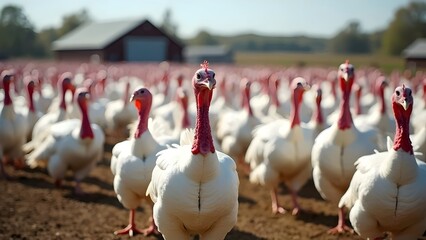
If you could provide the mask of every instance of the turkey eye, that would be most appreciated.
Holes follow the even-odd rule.
[[[201,76],[198,72],[196,76],[198,78],[196,79],[201,79]]]
[[[400,93],[397,89],[396,94],[398,96],[400,96]]]
[[[140,93],[142,94],[146,91],[143,90],[141,90]]]

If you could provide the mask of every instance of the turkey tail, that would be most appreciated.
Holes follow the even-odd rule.
[[[276,171],[272,171],[266,167],[265,163],[262,163],[250,172],[249,181],[254,184],[266,185],[267,184],[272,184],[274,183],[270,181],[273,179],[278,179],[278,175]]]
[[[351,207],[352,209],[353,203],[349,200],[350,198],[349,196],[350,192],[345,192],[345,193],[341,198],[339,201],[338,206],[340,208],[346,207],[350,209]]]
[[[31,152],[35,149],[35,145],[36,145],[35,141],[30,141],[28,142],[23,145],[22,146],[22,151],[26,154],[30,153]]]
[[[250,165],[251,169],[255,168],[263,162],[263,151],[265,144],[265,143],[262,138],[258,137],[255,137],[251,142],[246,152],[245,157],[245,162]]]
[[[30,153],[41,143],[49,136],[50,132],[49,130],[44,130],[46,131],[43,131],[38,135],[30,141],[26,143],[22,146],[22,150],[25,154],[29,154]]]
[[[50,157],[54,152],[54,148],[53,147],[55,142],[55,138],[53,137],[46,137],[46,139],[40,144],[36,146],[35,147],[31,153],[25,155],[26,161],[28,166],[32,168],[39,167],[46,167],[48,161]]]
[[[26,155],[25,156],[27,165],[32,169],[38,167],[43,167],[43,168],[47,166],[47,161],[40,161],[35,157],[33,155],[34,152]]]

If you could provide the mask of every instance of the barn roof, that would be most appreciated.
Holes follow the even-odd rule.
[[[67,34],[61,38],[53,42],[53,50],[87,50],[102,49],[121,37],[147,20],[135,19],[133,20],[128,20],[114,21],[98,23],[93,22],[85,24],[79,27]]]
[[[404,50],[403,51],[403,56],[406,58],[426,58],[426,38],[421,38],[423,39],[417,39]]]

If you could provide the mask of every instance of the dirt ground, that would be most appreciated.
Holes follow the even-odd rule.
[[[115,236],[113,232],[126,226],[128,222],[128,212],[117,199],[112,186],[113,178],[109,166],[110,152],[113,145],[107,144],[105,148],[105,158],[98,166],[83,182],[82,187],[86,194],[82,196],[77,196],[73,194],[74,183],[71,177],[67,178],[61,189],[55,188],[52,180],[44,169],[28,169],[16,170],[11,167],[5,169],[12,176],[10,180],[0,179],[0,239],[155,239],[163,239],[159,236],[146,237],[138,235],[131,238],[127,236]],[[258,239],[361,239],[354,234],[348,234],[333,236],[327,234],[327,230],[337,224],[337,208],[322,200],[311,180],[300,192],[300,204],[305,210],[296,217],[289,214],[283,215],[272,215],[271,210],[269,192],[264,188],[249,183],[247,177],[240,177],[239,213],[237,224],[225,239],[253,240]],[[147,227],[147,220],[152,212],[144,202],[136,214],[136,220],[139,227]],[[290,197],[284,187],[279,197],[286,208],[290,209],[292,205]]]

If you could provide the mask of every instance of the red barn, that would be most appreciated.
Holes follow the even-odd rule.
[[[53,42],[53,49],[56,60],[77,61],[89,61],[95,59],[104,62],[115,62],[119,61],[134,62],[159,62],[164,61],[181,62],[184,60],[182,55],[183,45],[176,39],[153,25],[149,20],[135,20],[119,21],[99,23],[91,23],[85,24],[72,31],[61,38]]]

